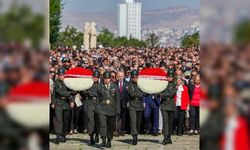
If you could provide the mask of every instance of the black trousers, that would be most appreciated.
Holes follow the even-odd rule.
[[[56,106],[55,111],[56,118],[56,122],[55,133],[58,134],[62,134],[66,135],[68,133],[69,129],[70,120],[71,114],[71,110],[64,110],[62,107]]]
[[[181,108],[179,105],[177,108],[177,123],[178,121],[177,128],[177,132],[178,134],[182,134],[183,131],[184,121],[185,114],[185,110],[181,110]]]
[[[116,127],[117,125],[116,129],[117,127],[117,132],[119,133],[126,131],[127,127],[126,124],[129,118],[128,117],[128,108],[123,108],[122,107],[120,116],[118,116],[118,119]]]
[[[79,122],[80,112],[82,111],[83,107],[81,106],[77,107],[75,106],[72,112],[73,114],[71,116],[71,122],[70,129],[73,130],[74,129],[79,130]]]
[[[174,111],[162,110],[161,113],[162,113],[163,123],[163,129],[162,131],[165,138],[170,137],[171,137],[171,135],[173,131],[173,125],[174,115]]]
[[[199,107],[194,106],[190,106],[190,126],[191,130],[199,130]]]
[[[106,137],[111,140],[113,137],[113,133],[115,129],[115,124],[116,116],[110,116],[102,114],[99,113],[98,116],[99,114],[100,126],[100,134],[103,139],[103,137],[107,138]]]
[[[131,129],[131,134],[132,136],[137,135],[140,133],[141,125],[142,118],[143,114],[143,111],[129,110],[130,119]]]

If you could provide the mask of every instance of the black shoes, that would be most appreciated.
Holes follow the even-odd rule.
[[[66,137],[63,133],[60,138],[60,142],[65,143],[66,141]]]
[[[111,148],[112,147],[111,143],[111,139],[108,138],[108,141],[106,143],[106,137],[102,137],[102,141],[101,145],[102,147]]]
[[[57,134],[55,141],[55,144],[59,144],[61,140],[61,138],[60,134]]]
[[[125,135],[124,131],[121,131],[119,135],[121,136],[125,136]]]
[[[95,135],[95,142],[98,143],[99,143],[99,135]]]
[[[90,136],[90,141],[89,145],[94,145],[95,144],[95,140],[94,139],[93,134],[88,135]]]
[[[171,138],[168,138],[167,140],[167,144],[172,144],[172,142]]]
[[[156,136],[160,135],[156,132],[152,133],[152,136]]]
[[[134,135],[133,138],[132,144],[135,145],[137,145],[137,140],[138,142],[137,135]]]
[[[113,135],[115,136],[113,137],[119,137],[119,134],[116,130]]]
[[[106,147],[107,143],[106,142],[106,137],[102,137],[102,141],[101,145],[102,147]]]
[[[107,148],[111,148],[112,147],[111,144],[111,139],[108,139],[106,146]]]
[[[172,141],[170,137],[166,137],[168,138],[164,138],[164,140],[162,142],[163,145],[170,144],[172,144]]]
[[[177,136],[182,136],[183,134],[181,132],[177,132]]]
[[[163,145],[169,144],[167,142],[167,139],[165,137],[162,142]]]

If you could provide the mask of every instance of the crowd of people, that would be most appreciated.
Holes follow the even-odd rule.
[[[250,130],[249,126],[250,122],[250,97],[249,93],[250,85],[249,71],[250,65],[249,66],[250,50],[249,45],[240,45],[215,43],[212,43],[201,46],[202,51],[200,56],[202,68],[202,85],[204,91],[207,91],[206,101],[203,101],[205,105],[201,105],[201,110],[204,114],[209,113],[201,122],[200,148],[208,150],[213,149],[232,149],[239,150],[244,149],[249,149],[250,134]]]
[[[199,134],[199,109],[201,96],[200,81],[200,62],[199,58],[200,50],[199,48],[142,48],[122,47],[120,48],[99,48],[87,50],[60,49],[50,50],[50,54],[49,65],[51,93],[53,93],[55,82],[60,76],[60,70],[64,69],[67,70],[76,67],[81,67],[89,69],[93,71],[97,71],[101,74],[97,78],[102,78],[101,81],[105,82],[105,76],[109,71],[110,75],[110,82],[114,84],[119,88],[120,102],[119,108],[120,112],[113,121],[115,123],[114,132],[114,136],[123,136],[130,133],[133,137],[133,144],[137,144],[137,137],[133,136],[134,131],[137,134],[150,134],[156,136],[160,135],[167,128],[168,134],[164,138],[163,143],[167,144],[172,143],[171,138],[171,134],[175,134],[179,136],[186,134],[192,135]],[[138,74],[143,68],[160,68],[167,72],[169,83],[173,83],[172,97],[170,98],[174,105],[169,109],[166,103],[166,109],[168,113],[162,113],[165,109],[162,103],[163,99],[169,100],[168,96],[163,94],[156,95],[144,94],[142,101],[143,105],[141,117],[138,117],[142,123],[134,130],[133,123],[134,118],[131,118],[129,105],[131,97],[131,94],[128,89],[122,88],[134,82],[133,75],[133,71],[137,71]],[[79,132],[89,133],[90,134],[88,126],[90,119],[88,115],[88,110],[85,105],[87,101],[84,97],[74,96],[73,104],[71,109],[68,121],[66,121],[69,127],[63,129],[65,134],[76,134]],[[53,127],[56,123],[55,109],[51,109],[51,132],[55,131]],[[83,102],[79,105],[75,100],[79,101]],[[170,122],[167,127],[165,121]],[[93,145],[93,136],[90,139]],[[99,141],[98,136],[95,141]],[[52,108],[55,108],[54,103]]]
[[[0,126],[2,127],[0,130],[0,141],[1,149],[30,149],[30,145],[26,143],[37,144],[44,149],[48,148],[47,136],[48,132],[46,128],[44,127],[39,128],[39,132],[35,129],[30,129],[29,127],[21,125],[11,118],[6,109],[10,99],[9,94],[11,90],[17,87],[38,81],[47,84],[48,82],[48,60],[48,51],[40,49],[35,51],[34,49],[28,48],[21,44],[15,43],[0,43],[0,119]],[[23,119],[21,114],[18,119]]]

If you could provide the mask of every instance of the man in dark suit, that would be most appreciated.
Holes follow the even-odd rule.
[[[106,70],[103,74],[103,76],[104,80],[102,84],[101,83],[98,90],[99,96],[99,101],[97,105],[98,115],[99,113],[100,127],[100,133],[102,140],[101,146],[104,147],[111,148],[111,141],[113,137],[113,134],[115,126],[115,122],[116,116],[119,116],[120,114],[120,102],[119,98],[120,98],[119,94],[119,90],[116,84],[112,83],[111,82],[111,73],[107,71]],[[106,140],[106,139],[108,139],[107,143]]]
[[[117,74],[117,81],[116,83],[119,89],[120,97],[121,111],[120,116],[117,117],[117,131],[118,135],[124,136],[126,129],[126,124],[128,121],[128,107],[127,109],[128,101],[128,96],[127,89],[129,82],[127,82],[124,78],[124,72],[120,71]]]

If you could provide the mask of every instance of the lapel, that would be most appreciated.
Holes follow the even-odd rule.
[[[123,91],[126,90],[126,84],[127,80],[126,82],[124,78],[123,83]]]
[[[111,82],[109,86],[109,90],[110,92],[113,87],[113,84]]]

